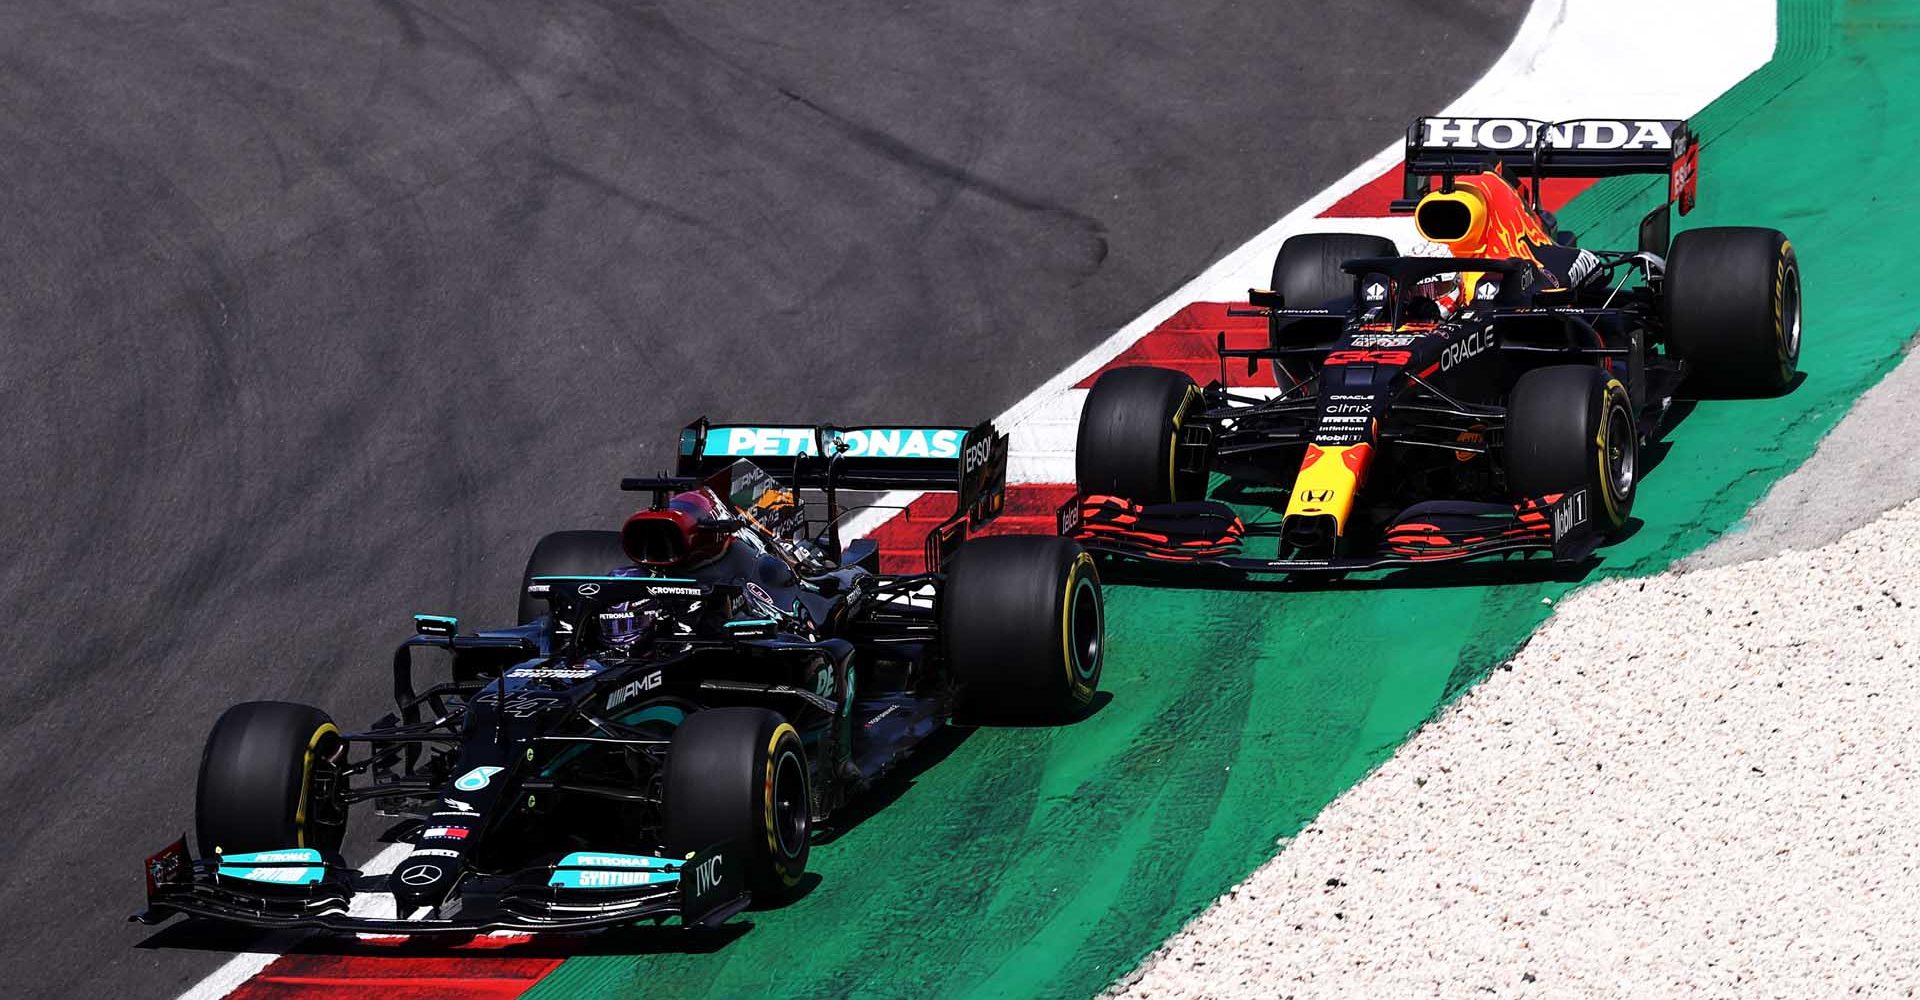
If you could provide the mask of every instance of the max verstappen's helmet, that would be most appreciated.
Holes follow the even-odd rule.
[[[638,511],[628,519],[622,529],[622,544],[627,555],[636,563],[654,568],[681,569],[705,564],[725,553],[732,540],[732,532],[717,526],[729,517],[727,509],[710,491],[702,489],[675,494],[664,508]]]
[[[1461,299],[1461,286],[1457,273],[1446,273],[1427,277],[1414,285],[1406,316],[1409,320],[1442,320],[1452,317]]]

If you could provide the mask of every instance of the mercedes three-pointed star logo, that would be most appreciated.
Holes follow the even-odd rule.
[[[596,583],[586,583],[580,585],[577,589],[576,593],[581,596],[585,596],[590,597],[598,594],[601,589],[600,585]]]
[[[416,887],[429,885],[439,880],[443,874],[442,869],[438,866],[430,864],[416,864],[405,869],[401,872],[400,879],[403,884]]]

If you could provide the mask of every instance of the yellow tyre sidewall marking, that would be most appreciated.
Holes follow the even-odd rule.
[[[1173,413],[1167,462],[1168,497],[1172,500],[1181,500],[1177,488],[1176,460],[1179,435],[1188,411],[1197,393],[1193,386],[1189,385],[1182,400]]]
[[[1614,494],[1615,486],[1609,465],[1608,437],[1611,424],[1610,416],[1613,408],[1627,396],[1623,385],[1618,379],[1608,378],[1603,394],[1595,439],[1597,472],[1600,493],[1605,504],[1609,523],[1617,527],[1624,521],[1619,502],[1626,497],[1616,498]]]
[[[790,724],[783,722],[774,729],[768,744],[763,798],[764,814],[764,825],[770,856],[775,859],[777,868],[784,883],[789,886],[796,884],[800,878],[800,872],[788,870],[788,859],[782,853],[777,838],[774,811],[775,770],[779,759],[778,748],[783,736],[792,735],[798,743],[797,732]]]
[[[1790,357],[1788,339],[1788,319],[1785,315],[1784,304],[1784,289],[1789,271],[1789,263],[1793,258],[1793,250],[1790,241],[1783,239],[1776,256],[1776,270],[1772,301],[1778,358],[1784,375],[1788,365],[1794,359]]]
[[[332,723],[326,723],[316,729],[309,741],[303,756],[303,775],[296,807],[295,823],[297,847],[306,847],[307,804],[310,796],[315,755],[320,742],[328,733],[339,736],[339,729]]]
[[[1061,609],[1062,631],[1062,662],[1070,691],[1076,700],[1084,704],[1091,699],[1093,692],[1092,682],[1079,678],[1076,668],[1077,655],[1072,636],[1073,613],[1076,589],[1082,583],[1083,571],[1092,572],[1092,556],[1083,552],[1076,556],[1067,575]],[[1097,662],[1093,669],[1097,671]]]

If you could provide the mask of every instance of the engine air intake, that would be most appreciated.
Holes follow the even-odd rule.
[[[1415,211],[1415,223],[1423,238],[1433,242],[1452,244],[1474,243],[1485,226],[1486,208],[1484,201],[1475,193],[1463,187],[1452,192],[1434,192],[1422,198]]]

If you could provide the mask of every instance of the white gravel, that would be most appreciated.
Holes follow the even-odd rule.
[[[1913,996],[1920,985],[1920,683],[1920,502],[1909,503],[1823,547],[1720,568],[1594,585],[1567,600],[1524,650],[1342,798],[1280,853],[1110,991],[1120,997],[1768,997]]]

